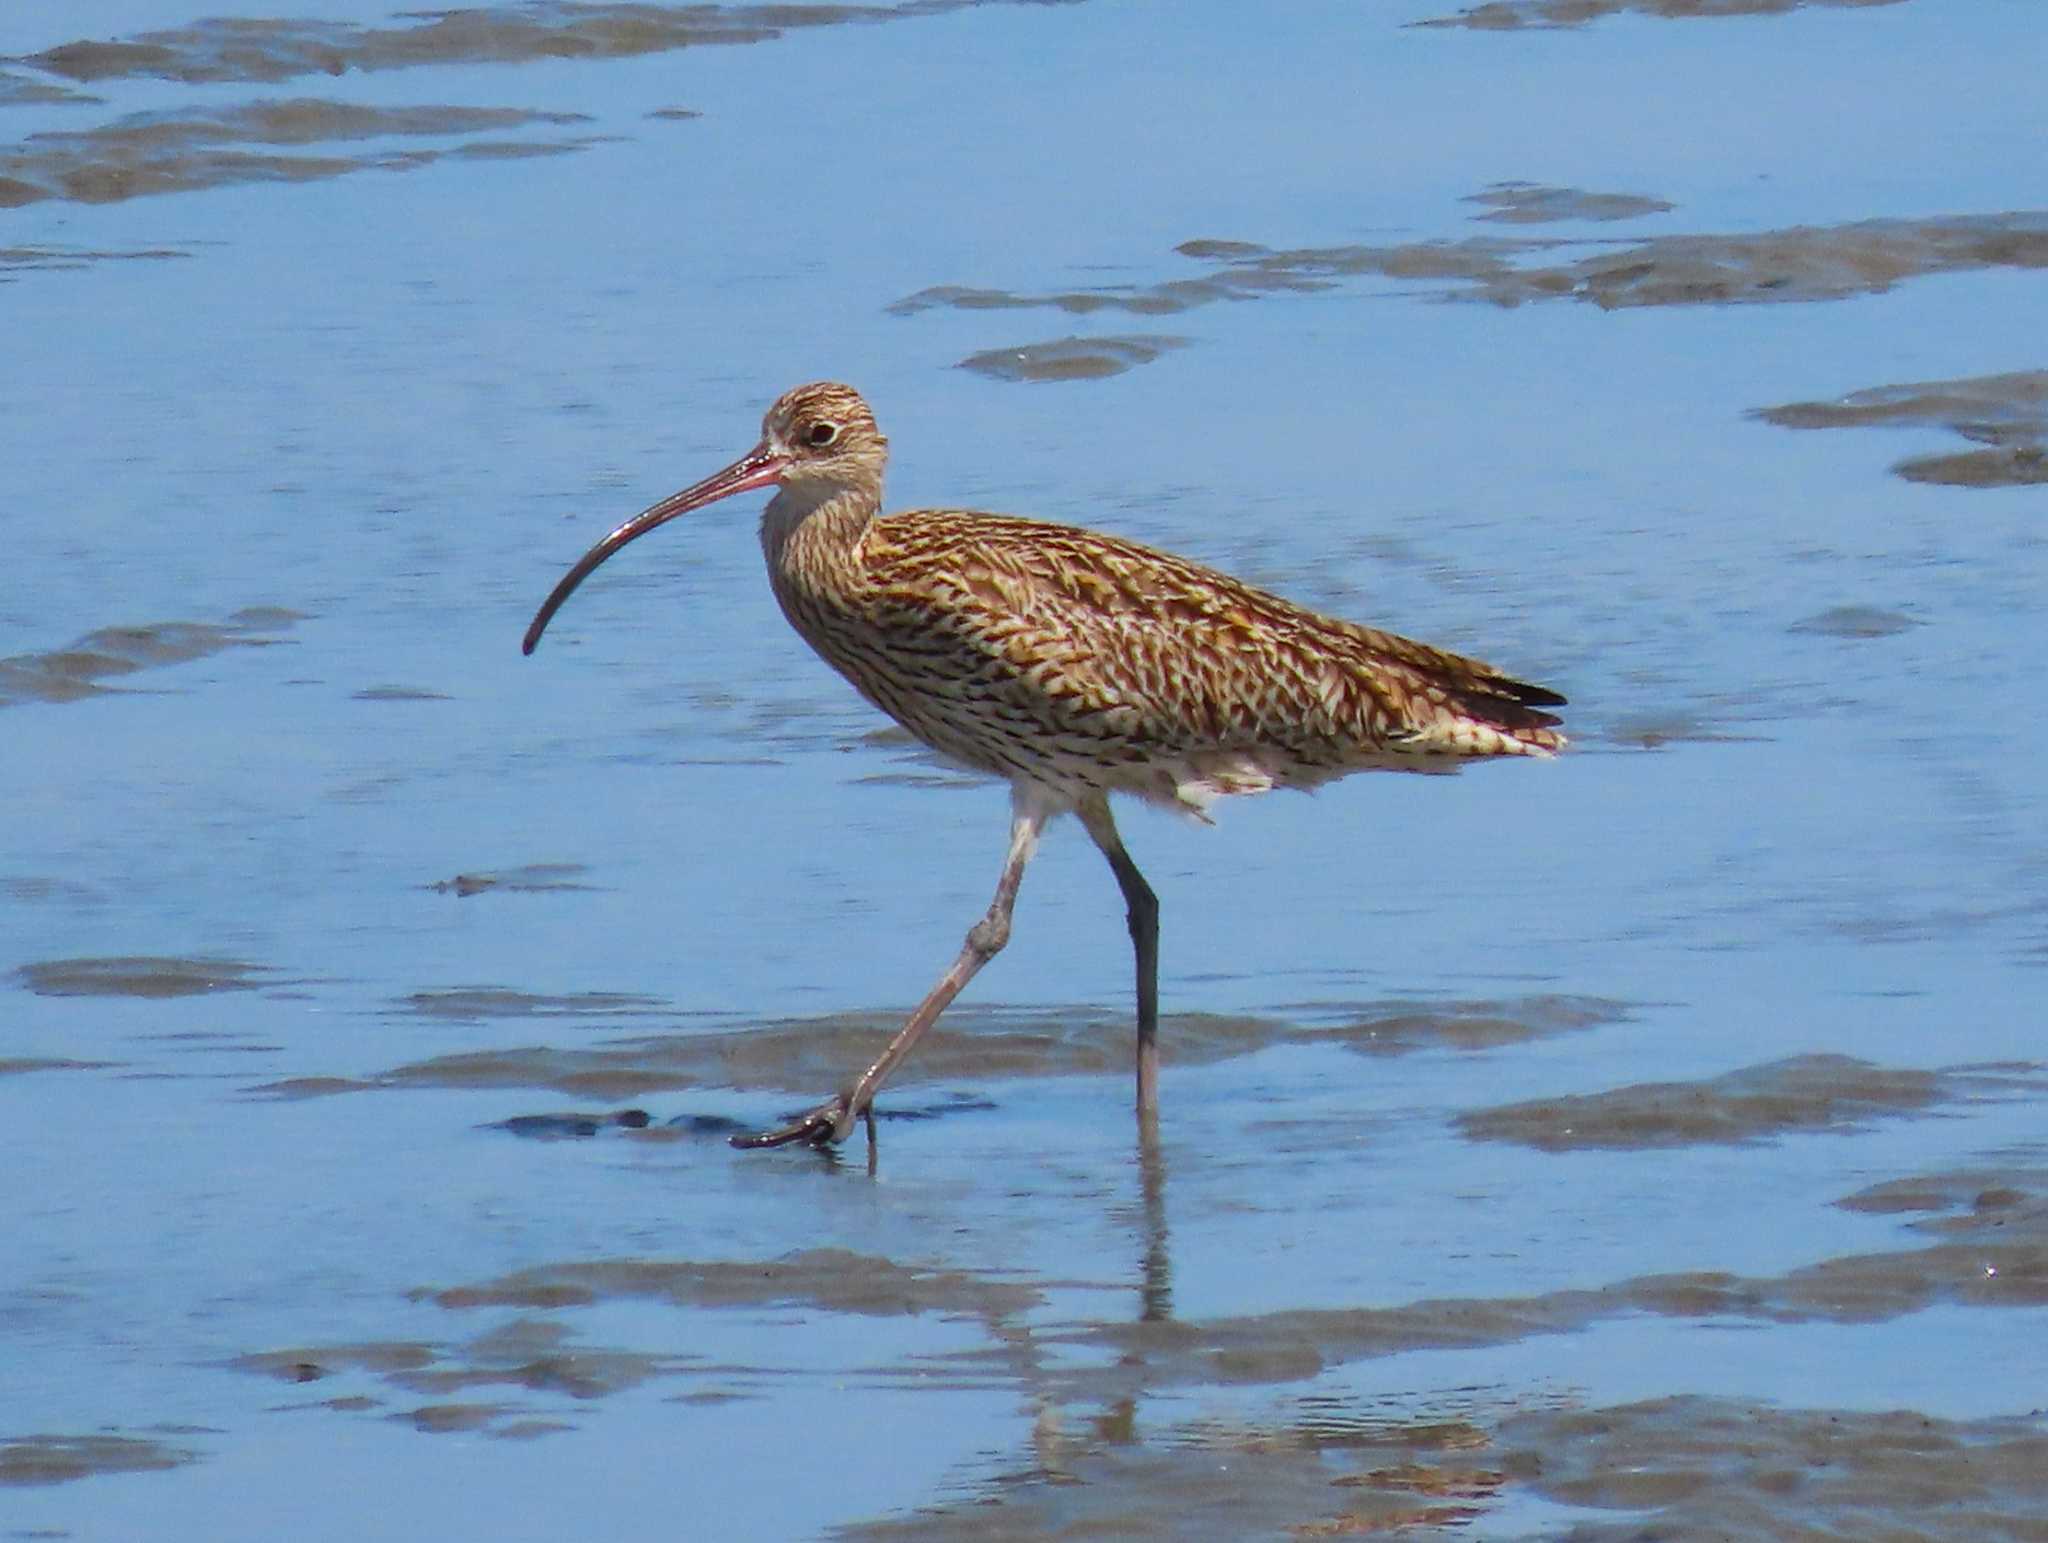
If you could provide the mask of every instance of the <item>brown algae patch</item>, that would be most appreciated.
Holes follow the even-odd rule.
[[[1467,196],[1464,201],[1488,206],[1488,212],[1473,217],[1479,221],[1506,223],[1551,223],[1563,221],[1621,221],[1674,210],[1674,203],[1646,195],[1593,193],[1578,189],[1519,182],[1496,183],[1480,193]]]
[[[196,1461],[197,1453],[150,1439],[100,1434],[86,1435],[37,1434],[0,1438],[0,1486],[50,1485],[107,1474],[168,1470]]]
[[[63,649],[0,658],[0,708],[28,702],[54,703],[74,701],[115,689],[100,683],[145,670],[191,662],[237,647],[273,645],[282,641],[277,635],[304,617],[277,606],[238,611],[223,624],[176,622],[104,628],[85,635]]]
[[[1153,361],[1166,352],[1186,346],[1185,338],[1161,335],[1118,335],[1110,336],[1072,336],[1058,340],[979,352],[960,361],[957,367],[998,380],[1037,383],[1107,378]]]
[[[1803,9],[1851,9],[1905,3],[1901,0],[1486,0],[1450,16],[1419,21],[1410,25],[1428,28],[1453,27],[1495,31],[1573,28],[1616,15],[1629,14],[1666,19],[1726,18],[1786,14]]]
[[[1894,465],[1892,471],[1910,481],[1969,487],[1994,487],[2048,484],[2048,371],[2029,371],[1868,388],[1830,401],[1795,402],[1753,411],[1751,417],[1792,429],[1893,426],[1944,428],[1987,448],[1950,454],[1912,458]]]
[[[269,984],[267,967],[214,957],[112,956],[47,960],[22,965],[12,972],[19,985],[40,996],[109,996],[162,999],[230,991],[258,989]]]
[[[1632,1150],[1686,1145],[1751,1143],[1798,1131],[1856,1132],[1878,1119],[1927,1113],[1935,1107],[2013,1088],[2041,1089],[2048,1084],[2039,1067],[1995,1073],[1980,1069],[1941,1071],[1879,1067],[1852,1057],[1831,1054],[1800,1056],[1738,1070],[1704,1081],[1639,1084],[1599,1093],[1520,1102],[1459,1115],[1457,1125],[1470,1139],[1511,1143],[1553,1152],[1596,1148]]]

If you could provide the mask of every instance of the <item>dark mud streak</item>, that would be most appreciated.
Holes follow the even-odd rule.
[[[0,1077],[55,1070],[98,1070],[116,1067],[122,1063],[54,1058],[20,1057],[12,1058],[0,1057]]]
[[[1548,1152],[1600,1149],[1634,1150],[1689,1145],[1730,1145],[1757,1142],[1797,1131],[1858,1132],[1877,1119],[1929,1113],[1937,1107],[1991,1096],[2048,1090],[2048,1068],[1926,1070],[1884,1068],[1844,1055],[1807,1055],[1740,1069],[1706,1081],[1641,1084],[1599,1093],[1515,1103],[1459,1115],[1456,1124],[1469,1139],[1521,1145]]]
[[[1988,448],[1953,454],[1912,458],[1892,466],[1894,473],[1910,481],[1968,487],[2003,487],[2048,484],[2048,371],[2031,371],[1876,387],[1857,391],[1830,402],[1807,401],[1754,410],[1751,416],[1779,426],[1796,429],[1882,426],[1941,427]]]
[[[154,1440],[102,1434],[80,1435],[37,1434],[0,1438],[0,1486],[53,1485],[101,1475],[169,1470],[198,1460],[198,1453]]]
[[[522,1045],[442,1056],[393,1068],[371,1081],[305,1078],[255,1087],[251,1092],[289,1098],[406,1087],[543,1088],[601,1101],[635,1097],[652,1091],[715,1088],[800,1094],[842,1075],[845,1066],[868,1060],[901,1024],[900,1013],[874,1012],[781,1022],[726,1032],[657,1036],[613,1042],[595,1050]],[[1270,1019],[1194,1014],[1172,1016],[1162,1023],[1160,1043],[1168,1064],[1213,1064],[1284,1044],[1328,1044],[1366,1055],[1398,1055],[1430,1050],[1477,1051],[1626,1021],[1625,1005],[1596,998],[1537,996],[1510,1001],[1380,1005],[1354,1009],[1340,1022],[1315,1026]],[[1012,1077],[1121,1075],[1128,1061],[1130,1027],[1125,1016],[1091,1009],[1027,1012],[986,1007],[949,1016],[946,1032],[932,1036],[892,1082],[892,1089],[963,1081],[977,1086]]]
[[[123,251],[45,247],[0,247],[0,282],[11,282],[11,275],[16,272],[71,271],[83,270],[98,262],[186,258],[193,254],[181,250],[158,248]],[[0,208],[10,207],[9,194],[11,184],[0,176]]]
[[[1491,31],[1576,28],[1614,15],[1631,14],[1672,20],[1783,15],[1803,9],[1854,9],[1904,3],[1904,0],[1488,0],[1452,15],[1409,24],[1421,28],[1461,28]]]
[[[0,708],[31,702],[56,703],[75,701],[118,689],[101,684],[142,671],[195,661],[236,647],[267,646],[284,641],[278,636],[303,616],[283,608],[265,607],[239,611],[224,624],[173,622],[103,629],[88,634],[63,649],[0,658]]]

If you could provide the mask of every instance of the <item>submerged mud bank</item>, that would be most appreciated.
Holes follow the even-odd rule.
[[[12,61],[78,84],[141,77],[193,84],[274,83],[302,76],[457,65],[512,64],[548,59],[616,59],[689,48],[750,44],[777,39],[789,31],[920,17],[990,0],[921,0],[909,5],[502,5],[399,14],[390,27],[311,19],[215,17],[113,40],[79,39]]]
[[[1804,9],[1855,9],[1901,4],[1907,0],[1487,0],[1448,16],[1413,23],[1418,27],[1505,31],[1533,28],[1558,29],[1578,27],[1613,16],[1628,15],[1675,20],[1783,15]]]
[[[152,1438],[97,1433],[89,1434],[40,1434],[0,1437],[0,1486],[52,1485],[107,1475],[169,1470],[199,1460],[196,1451]]]
[[[366,150],[355,154],[284,154],[274,148],[338,144],[369,139],[473,136],[488,132],[589,122],[587,115],[517,109],[438,106],[379,108],[304,97],[224,107],[131,115],[93,130],[42,133],[0,151],[0,207],[17,207],[51,198],[95,205],[258,182],[307,182],[365,170],[402,171],[426,167],[446,157],[494,158],[571,152],[596,141],[589,137],[555,140],[466,139],[446,147]]]
[[[1940,427],[1985,447],[1976,451],[1908,458],[1891,469],[1905,480],[1963,487],[2007,487],[2048,483],[2048,370],[2011,373],[1891,385],[1857,390],[1832,401],[1793,402],[1755,410],[1752,416],[1781,427],[1807,429],[1862,427]]]
[[[1961,1068],[1943,1071],[1880,1067],[1846,1055],[1819,1053],[1737,1070],[1705,1081],[1640,1084],[1599,1093],[1510,1104],[1460,1115],[1458,1126],[1471,1139],[1517,1144],[1552,1152],[1591,1149],[1640,1149],[1699,1144],[1744,1144],[1804,1130],[1852,1134],[1880,1119],[1931,1113],[1937,1108],[1989,1097],[2048,1093],[2048,1067]]]
[[[1019,291],[941,285],[913,293],[888,308],[906,317],[937,307],[967,310],[1054,309],[1080,316],[1104,311],[1143,315],[1178,314],[1210,304],[1329,289],[1354,279],[1377,278],[1432,285],[1438,298],[1479,300],[1503,307],[1568,298],[1608,309],[1828,301],[1881,293],[1916,277],[1990,269],[2048,267],[2048,211],[2026,210],[1983,215],[1945,215],[1916,220],[1880,219],[1828,226],[1798,226],[1763,232],[1678,234],[1590,243],[1559,238],[1495,236],[1281,249],[1241,240],[1195,239],[1179,244],[1177,253],[1211,268],[1203,277],[1075,290]],[[1592,252],[1547,263],[1527,260],[1589,245]]]
[[[1943,1304],[1986,1310],[2048,1307],[2048,1174],[1988,1166],[1885,1181],[1838,1202],[1873,1216],[1898,1215],[1927,1245],[1832,1258],[1776,1276],[1662,1275],[1522,1298],[1452,1299],[1177,1321],[1163,1291],[1146,1289],[1136,1321],[1069,1316],[1103,1286],[925,1265],[843,1248],[812,1248],[762,1260],[622,1256],[561,1260],[467,1283],[421,1286],[410,1297],[476,1328],[444,1337],[292,1345],[243,1354],[234,1368],[318,1393],[288,1406],[524,1440],[587,1425],[615,1395],[660,1386],[685,1404],[768,1397],[788,1384],[788,1369],[678,1348],[657,1317],[591,1317],[610,1304],[772,1316],[789,1331],[815,1319],[929,1319],[973,1328],[973,1348],[901,1356],[878,1350],[834,1386],[1006,1391],[1040,1409],[1027,1445],[948,1487],[966,1498],[850,1530],[857,1537],[1041,1536],[1088,1528],[1144,1537],[1211,1536],[1235,1526],[1313,1536],[1513,1516],[1530,1500],[1583,1510],[1572,1536],[1639,1536],[1645,1524],[1693,1535],[1823,1524],[1956,1539],[1997,1536],[2048,1498],[2048,1424],[2040,1414],[1956,1421],[1916,1413],[1780,1406],[1682,1393],[1590,1409],[1554,1392],[1539,1399],[1482,1390],[1369,1404],[1306,1385],[1344,1363],[1435,1349],[1496,1347],[1636,1315],[1730,1324],[1879,1323]],[[1161,1390],[1273,1390],[1265,1411],[1222,1417]],[[1144,1274],[1154,1288],[1171,1275],[1171,1246],[1156,1208]],[[597,1322],[644,1324],[656,1343],[590,1342],[583,1329]]]
[[[193,662],[234,648],[270,646],[288,641],[280,636],[304,615],[281,607],[258,607],[241,610],[222,623],[169,622],[101,628],[62,648],[0,658],[0,708],[32,702],[64,703],[123,689],[107,683],[144,671]]]
[[[372,1080],[294,1078],[250,1090],[283,1098],[409,1087],[548,1088],[578,1096],[612,1098],[702,1088],[801,1093],[836,1078],[874,1055],[902,1022],[895,1012],[874,1012],[785,1021],[727,1031],[621,1039],[593,1048],[527,1045],[446,1055],[396,1067]],[[1627,1006],[1603,999],[1538,995],[1516,1000],[1367,1005],[1316,1024],[1246,1016],[1187,1014],[1162,1018],[1160,1044],[1166,1064],[1201,1065],[1249,1055],[1280,1045],[1332,1045],[1366,1055],[1398,1055],[1433,1049],[1477,1051],[1624,1021]],[[1116,1075],[1127,1069],[1131,1030],[1127,1017],[1094,1009],[1021,1011],[987,1007],[956,1010],[891,1083],[892,1090],[967,1080],[979,1085],[1019,1077]],[[570,999],[538,998],[497,988],[465,988],[458,993],[416,994],[407,1005],[430,1016],[477,1018],[585,1017],[651,1011],[644,998],[602,993]]]

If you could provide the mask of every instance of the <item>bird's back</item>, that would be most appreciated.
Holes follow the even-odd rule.
[[[874,516],[849,549],[807,551],[799,532],[774,578],[777,593],[796,628],[871,700],[944,755],[997,775],[1035,780],[1075,798],[1119,790],[1200,810],[1219,795],[1314,784],[1361,769],[1449,770],[1468,758],[1552,754],[1566,742],[1547,711],[1564,699],[1472,659],[1319,614],[1198,564],[1116,537],[1045,521],[931,508]]]

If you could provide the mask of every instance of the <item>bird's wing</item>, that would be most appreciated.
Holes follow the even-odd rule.
[[[950,650],[954,669],[1006,700],[1044,714],[1049,728],[1129,739],[1166,751],[1268,746],[1331,768],[1378,754],[1485,755],[1550,751],[1564,743],[1544,707],[1562,704],[1557,694],[1513,680],[1487,664],[1394,635],[1329,618],[1205,567],[1119,538],[1046,522],[942,510],[878,517],[863,544],[874,620],[916,647]]]

